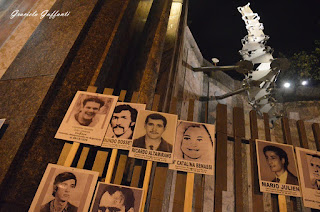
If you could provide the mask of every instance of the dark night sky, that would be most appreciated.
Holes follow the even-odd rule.
[[[212,57],[217,57],[220,61],[218,65],[233,65],[242,58],[238,52],[242,47],[241,40],[247,33],[245,26],[237,7],[246,5],[249,1],[223,0],[219,1],[213,0],[189,0],[189,5],[188,24],[203,55],[210,62]],[[320,40],[320,0],[266,0],[262,1],[249,2],[251,9],[260,16],[260,21],[264,26],[264,34],[271,36],[267,44],[274,49],[273,57],[278,57],[278,53],[281,52],[287,55],[302,50],[313,50],[314,46],[314,40]]]

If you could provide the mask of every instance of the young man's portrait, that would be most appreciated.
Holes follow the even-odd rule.
[[[151,113],[145,118],[144,123],[145,135],[142,136],[133,140],[133,147],[137,147],[147,149],[159,151],[170,152],[172,152],[172,142],[168,143],[162,136],[165,131],[166,131],[167,123],[168,122],[166,117],[161,114],[157,113]]]
[[[29,211],[52,212],[60,211],[63,212],[69,212],[86,211],[89,209],[90,201],[92,197],[99,173],[91,171],[73,168],[69,167],[65,167],[53,164],[49,164],[39,186],[33,201],[30,207]]]
[[[114,109],[116,105],[118,98],[117,96],[89,93],[91,92],[78,91],[75,96],[55,136],[55,138],[71,141],[89,144],[92,145],[101,146],[104,137]]]
[[[144,104],[122,103],[118,102],[115,108],[105,137],[107,138],[124,139],[132,139],[134,130],[135,128],[138,111],[146,109]]]
[[[281,148],[273,145],[268,145],[263,148],[263,152],[267,163],[270,169],[270,170],[275,176],[272,182],[276,182],[286,184],[299,185],[298,179],[296,175],[292,174],[288,169],[288,163],[289,165],[288,157],[287,153]]]
[[[320,192],[320,154],[317,150],[306,149],[298,147],[295,147],[299,172],[300,181],[304,206],[317,209],[320,209],[320,198],[319,200]]]
[[[299,182],[294,150],[292,145],[278,143],[260,140],[256,140],[256,147],[259,175],[260,191],[265,192],[299,197],[301,194],[299,186]]]
[[[141,204],[142,194],[142,189],[128,187],[124,186],[109,184],[99,183],[97,189],[96,194],[94,198],[92,208],[91,206],[91,211],[96,212],[138,212],[140,208]]]
[[[98,116],[97,115],[102,107],[103,107],[105,103],[101,98],[93,96],[88,96],[82,101],[81,106],[77,112],[71,115],[69,122],[76,125],[86,126],[93,127],[97,125],[99,121],[100,121]]]
[[[55,198],[53,199],[47,203],[41,206],[40,212],[48,212],[61,211],[76,212],[78,209],[78,207],[69,202],[70,198],[73,194],[76,186],[77,184],[77,179],[75,175],[73,173],[69,172],[62,172],[56,176],[53,185],[53,189],[52,196]]]

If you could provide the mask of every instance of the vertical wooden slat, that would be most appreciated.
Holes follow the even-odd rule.
[[[302,120],[298,120],[297,122],[298,134],[299,134],[300,146],[304,147],[302,148],[307,148],[307,149],[309,148],[308,141],[305,128],[304,122]]]
[[[218,212],[222,211],[222,191],[227,191],[227,107],[226,105],[218,104],[217,107],[217,112],[216,116],[217,118],[216,131],[217,135],[216,150],[216,172],[215,176],[216,180],[215,189],[215,211],[219,211]]]
[[[119,184],[120,185],[122,181],[124,171],[126,164],[127,159],[127,155],[121,154],[119,158],[119,160],[117,164],[117,167],[113,183],[115,184]]]
[[[154,181],[153,188],[151,196],[151,200],[150,204],[149,211],[161,212],[162,210],[162,202],[164,198],[163,193],[164,195],[165,184],[165,180],[163,179],[166,179],[168,168],[166,167],[157,167],[155,172],[155,176]]]
[[[95,159],[92,166],[92,170],[95,171],[99,172],[99,176],[101,177],[106,163],[107,159],[109,153],[106,151],[97,151],[96,154]],[[103,92],[103,94],[108,95],[112,95],[113,91],[113,89],[109,88],[105,88]]]
[[[185,196],[184,205],[184,211],[187,212],[191,212],[192,210],[193,194],[194,182],[195,174],[193,173],[187,173],[186,186]],[[194,100],[190,98],[189,103],[188,112],[188,116],[187,120],[189,121],[193,121],[194,109]]]
[[[256,149],[255,140],[258,139],[258,133],[257,116],[256,111],[251,110],[253,111],[250,111],[250,124],[251,134],[250,147],[251,157],[252,177],[252,191],[253,205],[253,209],[258,209],[262,211],[264,210],[263,198],[263,194],[260,192],[258,176],[257,160],[256,155]]]
[[[265,136],[265,140],[267,141],[271,141],[271,137],[269,121],[269,115],[266,113],[263,114],[264,122]],[[272,207],[272,211],[275,212],[279,211],[278,199],[278,195],[274,194],[271,194],[271,201]]]
[[[264,122],[265,136],[265,140],[267,141],[271,141],[270,125],[269,124],[269,117],[267,113],[264,113],[263,116]]]
[[[312,128],[315,140],[316,146],[318,151],[320,151],[320,128],[318,123],[313,123],[312,126]]]
[[[283,134],[284,143],[287,144],[292,145],[292,141],[289,125],[289,121],[287,117],[282,117],[281,119]]]
[[[173,207],[173,211],[176,212],[183,212],[184,206],[184,198],[185,192],[186,178],[186,174],[181,172],[178,172],[177,175],[175,189],[175,194]]]
[[[234,168],[235,190],[235,197],[236,211],[240,212],[243,211],[243,190],[242,185],[243,181],[242,176],[242,153],[241,142],[242,138],[245,138],[245,130],[244,113],[243,109],[238,107],[234,107],[236,108],[233,108],[233,131],[235,140],[234,153]]]
[[[138,187],[140,176],[141,171],[142,167],[141,165],[135,165],[134,168],[133,172],[130,186],[134,187]]]

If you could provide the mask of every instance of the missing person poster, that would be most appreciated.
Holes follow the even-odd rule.
[[[177,115],[170,114],[144,110],[139,112],[137,119],[136,126],[133,136],[133,143],[130,149],[129,153],[129,157],[160,162],[168,163],[172,163],[173,159],[172,153],[175,137],[177,121]]]
[[[99,182],[96,191],[95,195],[93,199],[91,208],[91,212],[110,211],[116,211],[123,212],[121,211],[135,212],[139,212],[141,207],[142,201],[143,190],[139,188],[110,184],[103,183]]]
[[[293,146],[289,145],[271,142],[259,140],[256,140],[256,147],[258,167],[260,188],[260,191],[263,192],[299,197],[301,196],[299,184],[299,180],[297,176],[298,173],[295,159],[294,154]]]
[[[298,164],[301,187],[304,206],[316,209],[320,209],[320,152],[315,151],[307,149],[296,147],[297,164]]]
[[[71,141],[83,143],[92,145],[101,146],[103,139],[105,134],[118,98],[117,96],[106,95],[100,94],[81,91],[78,91],[75,96],[60,126],[55,136],[55,138]]]
[[[214,169],[215,147],[215,126],[210,124],[206,124],[193,122],[183,121],[178,121],[178,123],[174,148],[174,159],[172,164],[169,164],[169,169],[172,169],[180,171],[190,172],[197,173],[201,174],[214,175]]]
[[[126,103],[122,102],[118,102],[115,108],[105,136],[102,143],[102,147],[129,150],[132,145],[132,141],[133,133],[135,128],[137,116],[140,110],[145,110],[146,105],[144,104]]]
[[[47,168],[44,174],[36,193],[28,212],[32,212],[63,211],[88,211],[97,181],[99,173],[97,172],[74,168],[61,166],[53,164],[48,164]]]

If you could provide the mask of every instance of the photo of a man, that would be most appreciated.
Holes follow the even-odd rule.
[[[138,212],[140,208],[141,204],[142,193],[142,189],[128,187],[126,186],[114,185],[112,184],[98,183],[98,186],[96,194],[94,198],[93,203],[91,210],[93,212]]]
[[[136,123],[136,128],[133,137],[133,141],[130,147],[129,156],[135,158],[160,162],[167,163],[172,163],[173,159],[173,150],[177,124],[177,115],[170,114],[145,110],[144,110],[139,112]]]
[[[274,142],[260,140],[256,140],[256,148],[258,167],[260,191],[263,192],[278,194],[290,196],[300,197],[301,195],[299,183],[298,174],[295,157],[294,150],[292,145],[283,144]]]
[[[47,168],[44,174],[33,200],[29,209],[29,212],[69,212],[88,211],[90,204],[98,178],[99,173],[97,172],[86,170],[69,167],[66,167],[54,164],[48,164]]]
[[[304,206],[316,209],[320,209],[320,153],[315,150],[306,149],[298,147],[295,147],[299,172],[300,181]]]
[[[147,149],[160,151],[167,152],[172,152],[172,145],[170,144],[162,138],[162,135],[166,129],[167,121],[167,120],[163,115],[156,113],[152,113],[154,114],[151,114],[146,117],[144,126],[146,133],[144,136],[138,138],[133,141],[133,147],[137,147]]]
[[[72,212],[76,212],[79,208],[68,202],[71,196],[72,195],[77,184],[77,180],[75,175],[73,173],[69,172],[63,172],[56,176],[54,181],[53,188],[52,196],[55,198],[44,205],[42,205],[40,212],[52,212],[59,211]]]
[[[132,141],[133,135],[135,129],[137,117],[139,111],[144,110],[146,105],[144,104],[128,103],[122,102],[118,102],[115,108],[105,136],[102,143],[101,147],[129,150],[132,145]]]
[[[308,163],[309,172],[311,184],[313,189],[315,189],[320,190],[320,156],[315,154],[307,154],[311,157],[309,162]]]
[[[78,113],[72,114],[72,115],[70,119],[70,123],[73,124],[84,126],[94,127],[99,121],[99,117],[96,116],[96,114],[101,110],[99,109],[105,105],[104,101],[97,97],[91,97],[90,96],[85,99],[84,99],[80,109]]]
[[[75,96],[67,112],[64,117],[58,130],[54,138],[60,139],[88,144],[90,145],[101,146],[103,140],[105,135],[115,107],[117,102],[118,98],[117,96],[108,95],[91,93],[90,92],[78,91]]]
[[[116,106],[109,126],[112,130],[112,133],[108,132],[110,131],[109,128],[106,137],[116,138],[127,139],[132,139],[134,129],[138,112],[137,109],[134,108],[128,104],[121,104]]]
[[[298,178],[287,169],[289,163],[287,153],[282,149],[278,147],[272,145],[268,145],[263,148],[263,152],[270,169],[274,174],[275,178],[271,181],[285,184],[299,185]]]

